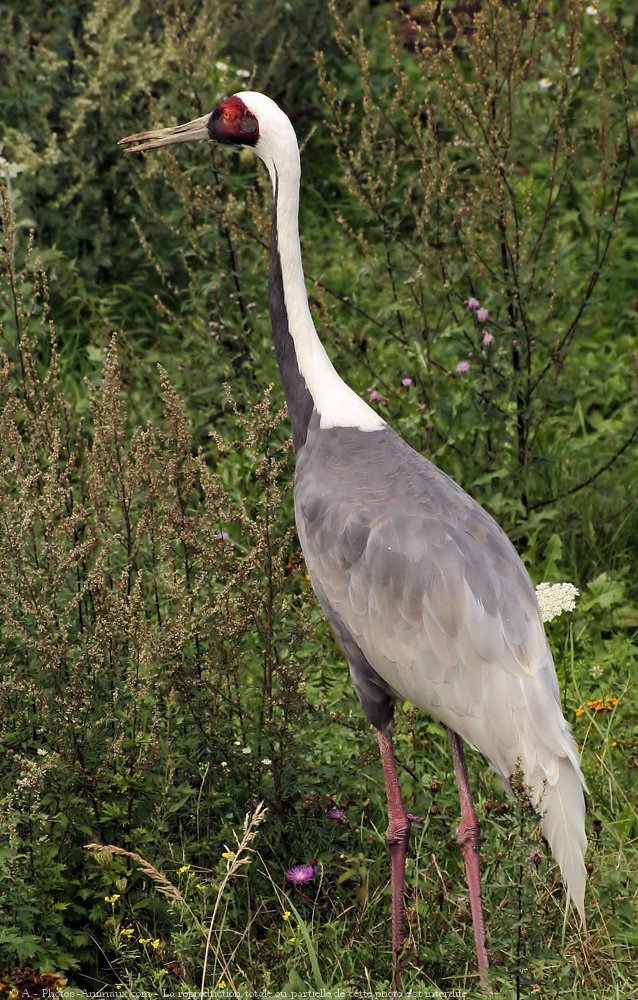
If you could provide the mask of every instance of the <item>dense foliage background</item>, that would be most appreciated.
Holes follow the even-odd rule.
[[[409,441],[452,475],[493,513],[518,545],[535,582],[570,580],[582,590],[575,613],[549,626],[567,715],[573,722],[589,787],[589,935],[562,919],[564,892],[531,812],[505,796],[476,754],[469,760],[484,836],[485,895],[495,989],[505,996],[630,996],[638,992],[636,949],[638,723],[633,709],[638,621],[636,479],[638,351],[635,274],[638,192],[631,137],[636,125],[636,23],[632,3],[449,1],[416,5],[184,2],[157,4],[109,0],[53,5],[4,3],[0,58],[0,172],[2,183],[0,430],[0,745],[0,996],[20,983],[58,988],[62,974],[80,989],[117,988],[124,994],[205,988],[241,998],[253,990],[383,989],[391,977],[383,784],[371,732],[351,690],[345,667],[310,591],[294,530],[288,428],[270,340],[266,287],[271,197],[268,178],[251,153],[187,146],[132,160],[116,148],[121,135],[198,116],[237,89],[262,89],[280,102],[295,123],[303,155],[302,232],[308,289],[318,328],[339,370]],[[453,834],[459,808],[442,728],[406,706],[396,720],[406,799],[421,821],[413,827],[404,987],[476,990],[469,906]],[[316,866],[313,882],[290,887],[283,873],[297,862]]]

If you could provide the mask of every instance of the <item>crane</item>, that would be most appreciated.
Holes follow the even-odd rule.
[[[479,873],[479,826],[468,780],[463,740],[478,750],[507,785],[516,772],[521,775],[571,899],[585,926],[585,785],[574,740],[562,713],[556,674],[531,581],[515,548],[491,516],[450,478],[411,447],[339,377],[315,330],[305,289],[298,225],[300,158],[294,127],[276,103],[262,93],[242,92],[224,99],[212,112],[183,125],[138,133],[121,140],[128,153],[199,140],[252,148],[269,170],[274,197],[269,276],[269,302],[274,344],[291,423],[295,463],[295,513],[297,529],[312,586],[349,665],[352,682],[368,720],[376,727],[387,795],[392,907],[392,943],[395,983],[400,984],[400,958],[404,937],[404,888],[410,821],[402,799],[392,741],[394,702],[405,699],[440,721],[447,729],[459,794],[461,818],[456,837],[465,865],[478,967],[484,983],[489,965]]]

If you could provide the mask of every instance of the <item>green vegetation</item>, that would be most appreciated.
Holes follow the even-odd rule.
[[[494,991],[505,997],[628,997],[638,995],[638,870],[636,678],[638,618],[636,485],[638,352],[635,271],[638,194],[631,138],[637,122],[636,17],[628,2],[425,2],[398,12],[388,5],[223,4],[210,0],[154,5],[98,0],[77,5],[5,7],[0,52],[0,140],[3,236],[0,261],[0,750],[0,997],[33,985],[55,991],[65,975],[76,997],[104,986],[128,996],[184,990],[230,996],[388,990],[391,968],[384,790],[375,742],[357,704],[344,664],[310,590],[294,531],[288,430],[270,339],[266,291],[271,197],[268,178],[251,154],[191,146],[131,160],[116,148],[120,135],[201,115],[227,93],[250,87],[268,92],[290,112],[303,147],[302,227],[308,288],[318,328],[341,374],[406,437],[478,498],[513,537],[536,582],[570,580],[582,591],[574,613],[549,625],[567,718],[572,719],[589,787],[588,937],[563,918],[564,893],[532,812],[506,796],[477,754],[467,754],[484,838],[484,880]],[[478,992],[468,900],[454,835],[458,806],[445,735],[438,725],[408,707],[398,712],[396,740],[406,800],[422,821],[412,828],[404,989]],[[297,863],[315,867],[313,881],[291,885],[283,873]]]

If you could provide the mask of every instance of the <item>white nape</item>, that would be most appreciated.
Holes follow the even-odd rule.
[[[337,373],[318,336],[310,313],[302,266],[298,222],[300,160],[296,135],[288,118],[270,98],[256,92],[241,92],[236,95],[257,118],[260,130],[259,140],[253,148],[268,168],[276,200],[276,214],[277,234],[289,328],[294,344],[299,370],[306,383],[323,428],[340,427],[355,427],[363,431],[376,431],[386,426],[386,422],[345,383]]]

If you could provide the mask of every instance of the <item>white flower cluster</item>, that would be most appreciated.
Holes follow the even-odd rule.
[[[546,582],[542,582],[536,586],[536,596],[543,622],[548,622],[557,617],[565,611],[572,611],[576,603],[576,599],[579,595],[579,591],[572,583],[561,583],[553,584]]]

